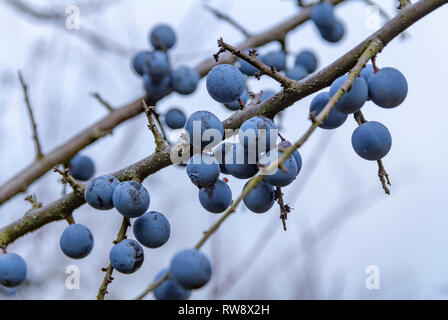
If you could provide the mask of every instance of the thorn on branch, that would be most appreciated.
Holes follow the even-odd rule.
[[[69,184],[72,188],[75,193],[83,195],[82,194],[82,188],[81,184],[76,181],[70,173],[70,171],[68,168],[64,168],[64,170],[62,170],[57,166],[55,166],[53,170],[53,171],[58,173],[62,176],[61,181],[64,184]]]
[[[36,152],[36,159],[38,160],[43,158],[44,157],[38,135],[37,130],[37,124],[36,124],[34,116],[29,97],[28,92],[28,87],[23,78],[21,71],[19,69],[18,74],[19,80],[23,89],[25,102],[29,116],[33,134],[33,138],[35,146]]]
[[[142,102],[144,110],[148,120],[148,127],[152,133],[154,137],[156,145],[156,152],[158,152],[166,148],[165,142],[162,136],[154,122],[152,115],[155,111],[154,112],[154,107],[148,107],[144,99],[143,98]]]
[[[101,97],[99,93],[95,92],[91,93],[91,95],[102,105],[110,112],[113,112],[114,110],[114,108],[106,101]]]
[[[33,194],[28,196],[24,198],[24,200],[30,202],[32,206],[32,209],[42,208],[42,203],[37,201],[37,198],[35,194],[33,192]]]

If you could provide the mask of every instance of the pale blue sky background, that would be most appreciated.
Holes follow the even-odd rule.
[[[294,209],[288,220],[288,232],[282,231],[277,205],[267,214],[255,215],[241,206],[203,249],[214,265],[214,276],[208,286],[192,294],[192,299],[228,298],[233,299],[447,298],[448,284],[446,184],[448,154],[446,150],[446,102],[448,62],[448,44],[446,38],[448,7],[444,7],[411,27],[407,40],[396,39],[378,56],[379,67],[392,66],[401,70],[408,80],[409,93],[405,102],[394,110],[384,110],[368,102],[363,109],[367,119],[380,121],[389,128],[393,139],[392,150],[383,161],[392,181],[391,196],[384,195],[378,180],[376,163],[360,159],[351,148],[351,134],[357,125],[351,116],[342,127],[334,131],[319,130],[301,150],[304,163],[300,177],[285,190],[285,199]],[[86,27],[130,49],[130,55],[124,57],[97,49],[53,24],[39,21],[19,13],[0,1],[0,158],[0,184],[33,160],[34,154],[30,128],[16,74],[21,69],[28,84],[44,152],[50,150],[105,115],[107,111],[88,94],[97,91],[114,106],[120,106],[142,95],[144,91],[140,80],[130,68],[130,57],[135,51],[149,47],[146,39],[149,28],[160,22],[170,23],[177,32],[179,42],[171,53],[172,65],[194,65],[217,51],[216,40],[220,37],[231,43],[239,43],[243,37],[230,26],[216,19],[203,9],[203,2],[198,0],[177,0],[151,1],[116,1],[95,13],[81,12],[81,28]],[[65,221],[53,223],[14,242],[7,250],[23,255],[28,265],[28,283],[18,289],[16,297],[35,299],[94,299],[104,275],[100,268],[107,265],[109,251],[121,222],[121,216],[115,211],[100,212],[83,205],[75,214],[75,220],[88,226],[95,236],[95,246],[88,258],[78,261],[67,259],[59,249],[59,237],[66,225]],[[162,212],[169,218],[172,228],[172,237],[164,247],[155,250],[145,249],[145,264],[133,275],[114,274],[115,281],[109,286],[110,298],[132,299],[146,287],[177,251],[195,244],[201,235],[219,216],[208,213],[199,204],[196,188],[190,183],[184,170],[177,167],[169,167],[146,179],[144,183],[151,195],[150,209]],[[140,116],[118,127],[113,134],[88,147],[84,152],[95,160],[98,175],[114,171],[149,155],[154,149],[153,139],[147,129],[145,117]],[[319,56],[319,68],[327,65],[365,38],[373,31],[366,26],[366,8],[362,1],[351,0],[336,9],[346,28],[346,37],[334,46],[324,42],[310,21],[288,35],[288,48],[292,53],[311,47]],[[228,13],[255,34],[298,12],[294,0],[220,1],[206,1]],[[189,113],[203,109],[210,110],[222,120],[232,114],[212,99],[202,83],[197,91],[189,97],[173,94],[161,101],[159,107],[162,112],[176,105]],[[291,140],[297,140],[308,127],[307,112],[312,96],[297,103],[283,114],[282,134]],[[30,188],[44,204],[58,198],[63,190],[55,173],[49,173]],[[20,195],[0,208],[0,226],[22,217],[29,206]],[[81,289],[69,291],[65,287],[65,267],[71,264],[79,265],[81,272]],[[380,271],[381,290],[366,290],[364,269],[369,265],[377,265]],[[280,88],[270,79],[263,77],[262,81],[250,80],[249,85],[252,90]],[[230,178],[234,199],[240,192],[245,182]],[[378,1],[392,16],[397,1]],[[64,8],[70,1],[45,1],[49,5]],[[252,251],[261,251],[260,256],[248,267]],[[230,272],[237,274],[236,281],[225,277]],[[272,44],[259,51],[278,48],[278,44]],[[43,1],[29,1],[36,6],[41,6]]]

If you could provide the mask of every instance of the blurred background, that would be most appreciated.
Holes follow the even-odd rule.
[[[283,231],[277,204],[266,214],[257,215],[240,206],[203,248],[213,265],[214,275],[207,286],[193,293],[193,299],[448,299],[448,245],[446,196],[447,186],[446,102],[448,63],[448,43],[446,39],[448,8],[444,6],[409,28],[406,37],[397,37],[376,59],[380,67],[393,66],[407,77],[409,92],[406,101],[396,109],[384,110],[369,102],[362,108],[366,119],[381,121],[391,132],[394,146],[383,162],[392,182],[391,195],[385,195],[377,176],[377,163],[362,160],[351,148],[351,135],[357,125],[351,116],[340,129],[332,131],[318,130],[300,150],[303,160],[303,167],[298,179],[284,190],[285,200],[293,209],[287,220],[288,231]],[[254,34],[280,23],[300,10],[294,0],[221,0],[85,1],[1,0],[0,8],[0,184],[5,182],[35,159],[32,134],[17,73],[20,68],[27,83],[44,154],[106,115],[108,111],[89,94],[96,91],[115,108],[144,95],[142,82],[129,65],[134,53],[148,48],[147,33],[157,23],[168,23],[176,30],[178,42],[170,54],[173,66],[194,66],[217,51],[216,40],[222,36],[227,43],[238,44],[244,39],[240,32],[205,9],[206,3],[231,16]],[[123,218],[114,210],[101,212],[84,205],[74,213],[75,222],[87,225],[95,236],[95,247],[84,260],[72,260],[64,256],[59,247],[59,238],[67,223],[61,220],[16,240],[7,250],[18,253],[27,261],[28,282],[13,290],[0,289],[1,299],[94,299],[105,274],[100,269],[108,265],[108,254]],[[192,185],[182,167],[171,166],[147,178],[144,183],[151,196],[150,210],[160,211],[168,217],[172,231],[170,240],[160,249],[145,249],[145,263],[136,273],[129,275],[114,273],[106,299],[133,299],[151,283],[156,273],[166,266],[175,253],[196,243],[204,231],[220,217],[203,210],[198,200],[197,188]],[[310,21],[288,34],[289,66],[293,66],[294,56],[303,49],[312,49],[319,57],[319,68],[326,66],[365,38],[386,21],[380,16],[372,25],[372,11],[362,0],[350,0],[336,8],[336,13],[346,27],[344,39],[334,45],[324,42]],[[118,170],[151,154],[155,146],[142,114],[116,128],[113,134],[98,141],[81,152],[95,160],[98,175]],[[50,171],[30,187],[26,195],[22,193],[0,207],[0,227],[20,218],[31,206],[23,197],[34,192],[44,204],[61,197],[63,187],[57,174]],[[162,114],[172,106],[179,107],[188,114],[198,110],[209,110],[224,120],[232,113],[210,97],[203,81],[193,95],[183,96],[173,93],[158,103],[158,109]],[[308,110],[313,94],[284,111],[280,120],[283,137],[296,141],[309,126]],[[66,30],[66,7],[73,4],[80,8],[80,30]],[[80,289],[67,290],[65,268],[74,264],[80,268]],[[261,80],[251,79],[248,84],[252,91],[281,88],[264,75]],[[368,289],[366,268],[373,265],[379,269],[380,289]],[[398,1],[377,1],[390,16],[395,15]],[[245,182],[230,178],[234,199],[239,195]],[[280,48],[277,42],[259,49],[261,53]],[[171,139],[176,140],[180,133],[169,131]],[[131,228],[127,236],[134,238]]]

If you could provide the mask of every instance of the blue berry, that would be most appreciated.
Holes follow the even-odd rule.
[[[141,266],[144,260],[144,252],[142,247],[137,241],[130,239],[125,239],[113,246],[110,252],[109,257],[110,262],[113,268],[120,272],[125,274],[129,274],[134,272],[138,270]]]
[[[181,94],[186,95],[193,93],[196,89],[200,79],[199,73],[194,69],[186,67],[180,67],[171,73],[171,85],[173,90]]]
[[[149,35],[150,42],[155,49],[167,50],[173,47],[176,41],[176,36],[174,31],[169,25],[163,24],[159,24],[152,29]]]
[[[226,171],[233,176],[239,179],[246,179],[251,177],[255,175],[258,171],[257,160],[258,162],[258,156],[253,153],[249,153],[242,145],[238,144],[233,144],[232,148],[226,148],[225,153],[225,158],[224,162]]]
[[[179,129],[184,127],[187,118],[182,110],[175,108],[171,108],[165,115],[165,122],[168,127],[172,129]]]
[[[240,110],[240,104],[238,100],[237,100],[233,102],[228,104],[224,104],[224,106],[228,109],[233,111]],[[249,95],[247,91],[248,90],[244,90],[244,91],[240,98],[243,102],[244,103],[246,103],[249,98]]]
[[[93,176],[95,172],[95,167],[94,163],[89,157],[81,155],[75,155],[70,162],[69,169],[70,167],[70,172],[73,177],[74,178],[81,181],[86,181],[93,177]]]
[[[208,154],[203,153],[201,154],[196,154],[191,157],[187,165],[186,171],[192,183],[200,188],[209,186],[214,184],[218,180],[220,172],[220,168],[218,163],[216,159]]]
[[[348,115],[340,112],[334,107],[333,107],[330,112],[327,118],[323,122],[320,127],[324,129],[334,129],[340,127],[347,119]],[[322,111],[328,102],[330,98],[329,92],[322,92],[315,96],[312,100],[310,106],[310,113],[316,116]]]
[[[207,257],[199,251],[195,249],[188,249],[181,251],[174,256],[171,262],[170,269],[170,273],[173,280],[186,289],[197,289],[202,287],[210,280],[212,273],[212,267]]]
[[[282,51],[273,51],[261,56],[260,59],[264,64],[270,67],[274,67],[276,70],[281,71],[286,70],[286,54]]]
[[[229,206],[232,200],[232,193],[230,188],[227,183],[226,183],[221,180],[217,180],[216,183],[208,187],[201,188],[199,192],[199,199],[202,206],[208,211],[214,213],[221,213],[225,211]]]
[[[294,181],[296,177],[298,172],[297,163],[294,157],[292,155],[283,162],[282,166],[277,168],[275,171],[270,174],[265,176],[264,180],[274,186],[284,187],[288,185]],[[269,151],[260,159],[260,163],[267,166],[279,160],[283,153],[275,149]],[[283,171],[282,167],[286,170],[287,171]]]
[[[61,236],[60,241],[60,246],[64,254],[69,257],[75,259],[80,259],[86,257],[90,253],[92,249],[94,244],[94,240],[92,234],[88,228],[81,224],[70,224],[64,231]]]
[[[115,189],[113,195],[113,203],[116,209],[124,216],[129,218],[133,218],[138,217],[145,213],[149,206],[150,202],[150,197],[148,191],[139,183],[135,181],[126,181],[119,184]]]
[[[323,39],[329,42],[335,43],[342,39],[344,35],[345,31],[344,25],[339,21],[336,20],[332,26],[330,27],[323,27],[319,28],[320,33]]]
[[[214,67],[208,74],[206,80],[206,85],[208,92],[213,99],[221,103],[231,103],[238,99],[242,94],[245,88],[246,84],[245,79],[243,75],[237,68],[232,65],[226,64],[222,64]]]
[[[401,72],[394,68],[386,67],[375,73],[368,79],[368,86],[370,99],[379,106],[385,108],[393,108],[398,106],[405,100],[408,90],[407,80]]]
[[[147,59],[145,60],[146,64],[144,66],[144,73],[149,74],[154,81],[158,81],[165,77],[169,76],[171,72],[171,67],[169,59],[166,53],[157,49],[156,51],[150,52]]]
[[[271,119],[265,117],[257,116],[244,121],[240,128],[239,133],[239,140],[242,145],[251,153],[255,153],[260,154],[263,152],[267,151],[275,146],[278,136],[278,132],[275,125]]]
[[[274,187],[266,181],[260,181],[255,188],[249,191],[249,193],[242,199],[247,208],[253,212],[258,213],[263,213],[268,211],[274,205],[275,199],[275,194]],[[245,186],[246,187],[250,181],[248,181]]]
[[[298,150],[296,149],[293,153],[292,155],[296,162],[297,170],[297,176],[300,172],[302,167],[302,159],[300,154]],[[278,148],[279,151],[283,151],[292,146],[292,145],[290,142],[285,140],[279,143]]]
[[[185,289],[174,281],[172,278],[168,278],[154,290],[154,295],[157,300],[187,300],[191,294],[191,290]],[[153,281],[156,282],[160,280],[169,272],[169,268],[165,268],[158,273]]]
[[[14,253],[7,253],[9,254],[4,254],[0,256],[0,283],[4,286],[10,288],[15,287],[22,283],[26,280],[27,271],[27,267],[24,259],[20,256]]]
[[[234,148],[234,144],[226,142],[219,144],[214,150],[214,156],[217,160],[219,164],[221,173],[225,174],[229,174],[225,166],[225,162],[226,150],[230,150]]]
[[[352,135],[352,145],[356,153],[361,157],[367,160],[379,160],[383,158],[389,151],[391,147],[392,143],[392,139],[390,134],[387,128],[382,124],[378,122],[374,121],[368,121],[356,128]]]
[[[287,70],[285,74],[288,78],[295,80],[301,80],[305,78],[308,74],[308,72],[306,68],[304,66],[300,65],[296,65],[291,69]]]
[[[101,210],[107,210],[113,208],[112,196],[116,186],[121,182],[113,176],[109,175],[103,175],[92,180],[88,183],[85,189],[84,193],[84,197],[87,203],[96,209]]]
[[[143,76],[144,83],[144,87],[146,92],[147,97],[152,100],[157,100],[159,99],[169,92],[170,88],[170,77],[168,76],[156,81],[148,74],[145,73]]]
[[[318,28],[326,28],[331,27],[334,23],[335,19],[334,12],[334,5],[328,2],[322,2],[313,6],[311,10],[310,18],[315,24]]]
[[[210,112],[206,111],[197,111],[190,115],[185,125],[185,129],[188,135],[188,140],[192,146],[196,149],[202,150],[206,147],[210,148],[220,143],[224,134],[224,130],[223,126],[221,122],[215,115]],[[205,135],[209,135],[208,137]]]
[[[259,71],[258,68],[255,67],[246,61],[240,58],[238,59],[239,65],[239,70],[243,73],[249,76],[253,76]],[[248,54],[249,54],[249,50],[246,50],[245,53]]]
[[[339,100],[335,106],[338,111],[346,114],[353,113],[359,111],[364,104],[367,100],[368,96],[368,87],[363,77],[357,77],[353,83],[351,87]],[[346,80],[349,76],[346,74],[336,79],[331,85],[329,94],[332,96],[336,93]]]
[[[364,79],[366,82],[367,84],[370,77],[370,76],[374,74],[374,69],[372,64],[368,64],[361,70],[360,74]]]
[[[301,65],[307,69],[308,73],[310,73],[314,72],[317,68],[318,61],[314,53],[308,50],[304,50],[298,54],[295,60],[295,65]]]
[[[132,65],[135,71],[138,75],[143,76],[147,63],[148,59],[149,61],[150,52],[148,51],[141,51],[134,56],[132,61]]]
[[[165,244],[168,240],[170,236],[170,225],[168,219],[162,214],[155,211],[151,211],[141,216],[134,222],[133,229],[134,234],[137,240],[143,245],[149,248],[156,248],[160,247]]]

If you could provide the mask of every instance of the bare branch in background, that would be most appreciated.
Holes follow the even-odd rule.
[[[22,75],[20,71],[18,71],[18,74],[21,85],[23,89],[25,101],[30,120],[33,134],[33,140],[35,145],[36,153],[36,160],[38,161],[42,158],[44,157],[38,135],[37,130],[37,125],[34,116],[30,101],[28,94],[28,87],[24,80]]]
[[[251,37],[251,34],[240,24],[233,19],[228,15],[206,4],[205,3],[204,7],[219,19],[220,19],[227,22],[239,31],[247,38]]]
[[[110,112],[113,112],[114,110],[114,108],[106,101],[101,97],[99,93],[95,92],[94,92],[90,94]]]

